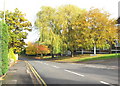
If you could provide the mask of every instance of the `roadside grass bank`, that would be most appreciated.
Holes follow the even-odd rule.
[[[94,55],[90,54],[85,54],[75,55],[74,57],[66,56],[58,56],[54,58],[53,58],[50,56],[45,56],[41,58],[40,56],[24,56],[30,59],[34,59],[39,60],[40,59],[48,61],[62,62],[81,62],[85,61],[98,60],[110,59],[115,58],[120,58],[120,53],[115,53],[113,54],[98,54]]]
[[[52,58],[48,58],[50,59],[45,58],[46,60],[58,62],[78,62],[82,61],[80,62],[85,61],[98,60],[109,59],[116,58],[120,58],[120,53],[115,53],[117,54],[98,54],[95,56],[93,56],[89,54],[80,55],[72,57],[64,57]]]

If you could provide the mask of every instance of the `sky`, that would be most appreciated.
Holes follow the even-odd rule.
[[[36,14],[40,9],[41,6],[50,6],[56,8],[62,5],[70,4],[75,5],[81,8],[89,10],[92,7],[103,9],[111,14],[111,16],[109,17],[113,18],[117,18],[118,16],[118,3],[120,0],[5,0],[6,6],[5,4],[5,9],[8,10],[12,11],[16,8],[17,8],[21,11],[26,14],[26,18],[31,22],[32,22],[33,25],[36,17]],[[27,38],[27,40],[25,40],[25,42],[32,41],[32,42],[38,39],[38,32],[39,31],[35,30],[31,32],[30,32]],[[0,0],[0,10],[3,10],[4,8],[4,0]]]

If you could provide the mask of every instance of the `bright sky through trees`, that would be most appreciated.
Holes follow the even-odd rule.
[[[41,6],[49,6],[56,7],[67,4],[72,4],[77,6],[81,8],[86,8],[84,9],[90,10],[88,9],[92,7],[99,8],[103,8],[103,9],[111,14],[111,18],[117,18],[118,16],[118,4],[119,0],[5,0],[6,2],[6,8],[7,10],[11,10],[11,11],[15,9],[16,8],[17,8],[24,13],[26,13],[26,18],[28,18],[30,22],[31,21],[34,25],[35,17],[36,19],[36,14],[39,10]],[[37,32],[32,32],[34,33],[30,33],[28,36],[28,40],[27,38],[26,42],[30,41],[34,41],[38,38],[36,38],[37,34],[33,34]],[[0,0],[0,10],[4,10],[3,9],[4,0]]]

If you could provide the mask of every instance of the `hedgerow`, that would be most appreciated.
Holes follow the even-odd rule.
[[[8,30],[7,25],[2,22],[0,22],[0,75],[1,75],[5,74],[8,70],[9,65],[8,52]]]

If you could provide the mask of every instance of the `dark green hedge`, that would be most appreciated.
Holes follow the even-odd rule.
[[[0,75],[1,75],[5,74],[8,70],[9,63],[8,56],[8,30],[7,25],[1,22],[0,23]]]

